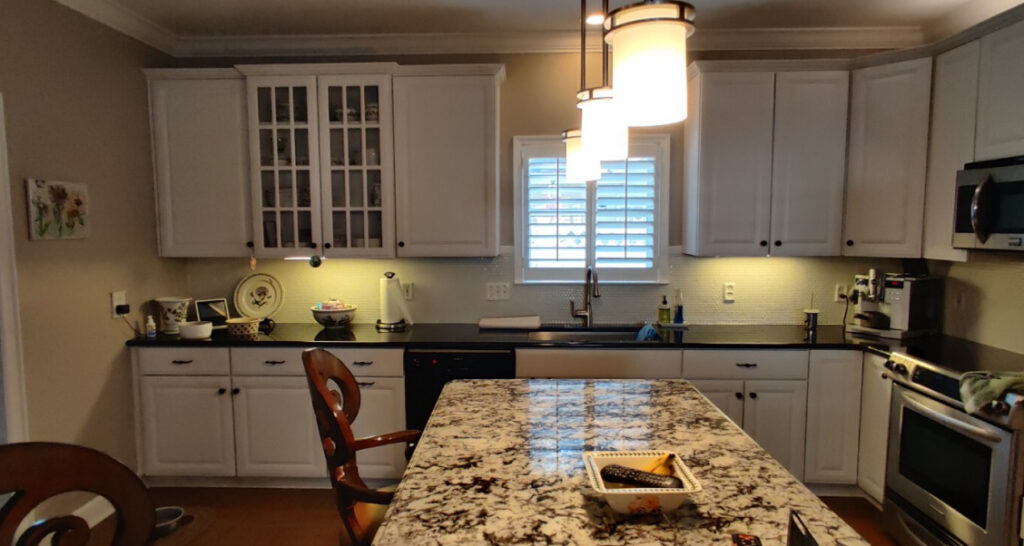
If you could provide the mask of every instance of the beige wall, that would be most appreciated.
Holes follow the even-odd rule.
[[[1017,352],[1024,353],[1024,271],[1024,256],[1014,253],[994,253],[972,252],[967,263],[934,262],[935,271],[946,276],[945,293],[945,311],[943,331],[948,334]]]
[[[0,9],[0,91],[4,95],[6,110],[30,439],[79,443],[94,446],[130,463],[135,461],[129,358],[124,343],[132,333],[122,321],[110,318],[108,291],[126,288],[133,310],[152,297],[177,292],[185,287],[183,263],[157,258],[145,80],[139,68],[166,64],[165,56],[49,0],[4,0]],[[28,242],[24,179],[30,177],[88,183],[91,202],[91,236],[85,240]]]

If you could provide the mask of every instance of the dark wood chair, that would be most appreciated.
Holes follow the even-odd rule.
[[[106,454],[90,448],[66,444],[39,442],[0,445],[0,494],[14,493],[0,509],[0,545],[35,546],[53,532],[53,544],[61,546],[83,546],[90,538],[90,528],[82,518],[72,515],[54,517],[34,523],[14,542],[15,534],[22,520],[43,501],[61,493],[76,491],[90,492],[106,498],[114,508],[117,522],[111,546],[135,546],[147,544],[155,522],[155,510],[147,489],[137,475],[127,467]]]
[[[350,424],[358,417],[361,401],[359,387],[353,375],[338,358],[323,349],[307,349],[302,356],[314,410],[325,456],[328,474],[335,492],[337,508],[351,541],[356,544],[367,544],[371,542],[385,510],[394,495],[393,491],[370,489],[359,476],[356,453],[361,450],[388,444],[407,443],[406,456],[410,455],[415,442],[420,437],[421,431],[406,430],[360,439],[354,437]],[[332,389],[328,384],[332,379],[341,392]]]

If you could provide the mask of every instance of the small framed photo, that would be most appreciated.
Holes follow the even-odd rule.
[[[37,179],[27,179],[26,183],[30,240],[79,239],[89,237],[90,224],[88,188],[85,184],[72,182],[52,181]]]
[[[197,320],[202,321],[210,321],[213,325],[213,329],[222,329],[226,328],[226,322],[230,317],[230,315],[226,298],[213,298],[209,299],[195,299],[195,309]]]

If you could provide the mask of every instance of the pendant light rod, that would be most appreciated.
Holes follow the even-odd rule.
[[[603,39],[604,30],[602,30],[602,83],[602,87],[609,87],[609,46],[607,41]],[[608,0],[602,0],[602,13],[607,19],[609,11],[609,4]],[[605,28],[602,23],[602,29]]]
[[[586,53],[586,16],[587,0],[581,0],[580,26],[581,54],[580,86],[580,90],[586,89],[586,61],[585,57]]]

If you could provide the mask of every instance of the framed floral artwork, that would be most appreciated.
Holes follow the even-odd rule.
[[[68,239],[80,239],[88,236],[90,227],[88,190],[86,185],[81,183],[27,179],[26,183],[30,240]]]

